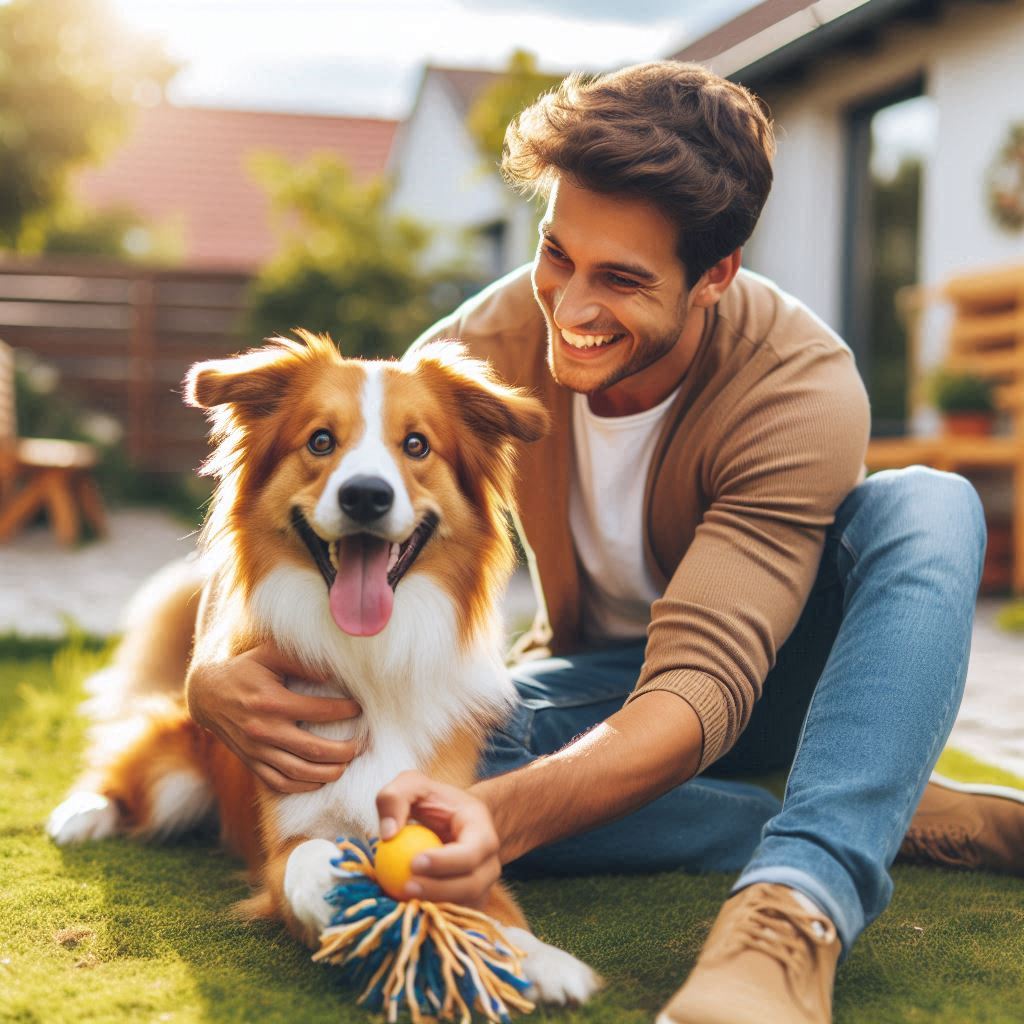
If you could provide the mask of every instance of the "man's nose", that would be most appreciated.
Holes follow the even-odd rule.
[[[558,327],[572,329],[583,327],[598,319],[601,313],[601,306],[591,298],[582,282],[577,284],[575,278],[564,287],[556,289],[554,296],[553,318]]]
[[[351,478],[339,489],[338,498],[341,509],[349,517],[359,523],[368,523],[383,516],[391,509],[394,498],[393,488],[383,478],[367,475],[358,475]]]

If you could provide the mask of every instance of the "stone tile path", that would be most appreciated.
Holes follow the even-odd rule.
[[[15,631],[23,635],[61,635],[69,618],[91,633],[106,634],[116,631],[125,601],[142,580],[161,565],[192,550],[195,542],[188,529],[160,510],[130,509],[112,513],[110,537],[68,552],[58,547],[45,529],[31,530],[0,550],[0,633]],[[1024,634],[1011,635],[997,629],[994,621],[1000,602],[983,600],[978,607],[965,697],[950,743],[973,755],[1024,776]],[[527,621],[534,605],[529,581],[523,574],[514,580],[505,604],[508,622]]]

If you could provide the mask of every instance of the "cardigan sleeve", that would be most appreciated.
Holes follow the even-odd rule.
[[[777,652],[795,626],[816,578],[826,532],[843,497],[861,480],[870,419],[867,397],[849,351],[835,344],[811,341],[794,357],[777,363],[713,425],[714,438],[702,472],[702,484],[710,500],[690,545],[669,582],[663,597],[653,604],[644,667],[630,701],[650,690],[674,691],[694,708],[703,727],[702,771],[730,749],[746,725]]]

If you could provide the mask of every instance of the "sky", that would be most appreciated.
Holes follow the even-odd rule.
[[[277,0],[109,0],[116,13],[126,24],[163,41],[168,52],[183,65],[169,92],[175,103],[400,118],[409,111],[424,63],[500,69],[516,47],[535,52],[544,71],[601,70],[665,56],[749,6],[756,0]]]

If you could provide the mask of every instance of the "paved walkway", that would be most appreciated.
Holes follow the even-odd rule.
[[[0,547],[0,633],[15,631],[23,635],[59,636],[70,619],[91,633],[108,634],[117,630],[122,606],[139,583],[159,566],[192,550],[195,541],[187,529],[158,509],[128,509],[112,513],[110,537],[68,552],[56,546],[50,534],[41,528],[27,532],[10,545]],[[1024,634],[1011,635],[997,629],[994,621],[1000,602],[983,600],[978,607],[965,699],[950,743],[982,760],[995,763],[1024,777]],[[528,620],[534,604],[529,581],[523,574],[514,580],[506,604],[508,621],[520,624]]]

